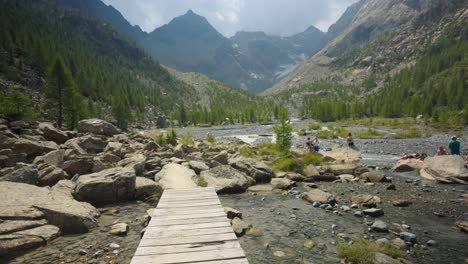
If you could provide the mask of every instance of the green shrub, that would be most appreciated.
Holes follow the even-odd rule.
[[[216,138],[210,133],[208,133],[207,136],[206,140],[210,143],[213,144],[217,143],[216,142]]]
[[[145,199],[145,202],[151,205],[156,207],[157,206],[160,199],[164,191],[164,189],[160,187],[151,195],[149,196]]]
[[[280,125],[274,125],[273,129],[276,135],[276,143],[281,150],[286,151],[290,149],[292,142],[292,134],[293,128],[291,124],[287,123],[285,119],[281,119],[280,121]]]
[[[197,180],[197,185],[200,187],[207,187],[208,185],[208,184],[202,176],[199,176]]]
[[[321,129],[321,124],[317,122],[311,122],[313,123],[309,124],[308,129],[311,130],[317,130]]]
[[[303,172],[303,168],[304,166],[302,161],[296,158],[291,157],[287,156],[289,157],[283,157],[276,160],[272,163],[272,167],[275,172],[281,171],[302,173]]]
[[[375,253],[378,252],[385,254],[392,257],[397,258],[401,256],[401,252],[400,250],[389,245],[381,246],[375,243],[361,238],[362,239],[354,239],[352,244],[340,244],[338,247],[338,256],[343,259],[352,264],[373,264],[375,260]]]
[[[249,158],[256,158],[256,154],[247,146],[241,146],[243,147],[239,148],[238,152],[243,156]]]
[[[317,132],[316,137],[319,138],[334,138],[343,137],[341,138],[347,137],[348,133],[349,132],[345,129],[340,127],[337,127],[329,126],[329,130],[321,130]]]
[[[368,130],[366,131],[362,131],[354,133],[354,136],[358,138],[368,139],[375,138],[380,138],[386,136],[387,134],[382,132],[376,131],[376,130],[372,128],[368,128]]]
[[[187,134],[187,136],[180,139],[180,143],[184,145],[191,146],[195,145],[194,144],[194,142],[193,137],[191,132],[190,130]]]
[[[319,154],[315,153],[308,153],[301,158],[303,162],[305,165],[309,165],[311,164],[315,166],[319,166],[323,164],[323,156]]]
[[[285,156],[284,155],[288,152],[283,151],[279,149],[278,145],[271,143],[267,142],[263,142],[265,143],[261,143],[258,145],[259,149],[259,154],[263,156],[264,155]]]
[[[167,143],[172,145],[176,145],[177,143],[177,135],[174,129],[172,129],[170,133],[166,135]]]
[[[22,118],[22,117],[32,115],[31,98],[22,94],[17,88],[11,88],[4,91],[0,91],[0,116],[7,119],[14,120]]]
[[[154,140],[158,145],[162,146],[166,146],[168,144],[166,135],[164,134],[159,134],[155,136]]]

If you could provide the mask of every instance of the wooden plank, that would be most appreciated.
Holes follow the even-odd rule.
[[[167,197],[164,199],[161,198],[160,201],[164,201],[164,202],[168,201],[173,202],[185,201],[200,200],[214,199],[218,199],[218,197],[213,195],[193,195],[195,196],[190,196],[182,197],[178,196],[173,198],[171,197]]]
[[[188,209],[183,208],[178,210],[176,209],[155,209],[151,215],[152,216],[157,216],[176,215],[193,214],[208,213],[223,212],[224,214],[224,209],[223,209],[219,207],[210,207],[202,208],[200,209],[196,207],[191,207],[193,208],[186,210]]]
[[[160,205],[163,206],[175,206],[175,207],[183,205],[184,206],[195,204],[206,203],[212,203],[220,205],[220,201],[216,198],[216,199],[209,198],[211,199],[192,200],[178,201],[174,202],[172,201],[159,201],[158,206]]]
[[[149,226],[147,227],[147,232],[149,231],[148,230],[157,231],[161,231],[165,230],[169,231],[182,230],[192,230],[208,228],[227,227],[231,227],[229,221],[223,220],[225,221],[217,222],[198,223],[192,224],[182,224],[178,225],[160,226],[152,225],[154,226]]]
[[[156,246],[171,245],[182,244],[205,243],[209,243],[223,241],[236,240],[237,238],[232,231],[229,233],[218,234],[212,235],[204,235],[188,237],[176,237],[161,239],[148,238],[144,237],[143,238],[140,243],[140,246],[146,247],[151,246]]]
[[[215,189],[213,188],[198,188],[196,189],[169,189],[164,191],[164,193],[169,194],[188,194],[205,193],[210,193],[215,192]]]
[[[226,215],[223,211],[218,211],[220,212],[205,213],[193,214],[189,214],[169,215],[165,216],[161,215],[157,215],[153,217],[155,221],[173,220],[188,219],[194,219],[205,218],[210,217],[208,218],[215,217],[226,217]]]
[[[196,203],[182,204],[170,204],[158,202],[158,208],[172,208],[191,207],[201,206],[214,205],[220,205],[220,202],[218,201],[207,201],[203,202]]]
[[[221,251],[217,250],[202,251],[196,252],[179,253],[158,255],[157,257],[151,256],[135,256],[130,264],[164,264],[185,263],[218,260],[222,260],[245,257],[243,250],[239,248],[232,248],[230,249],[225,249]]]
[[[191,252],[211,250],[220,250],[232,248],[240,248],[238,241],[224,241],[220,243],[206,244],[187,244],[164,246],[142,247],[137,248],[135,255],[138,256],[142,256],[155,255],[184,252]]]
[[[209,261],[197,262],[195,263],[197,264],[249,264],[246,258],[240,258],[242,259],[237,259],[223,260]],[[196,262],[188,262],[188,264],[193,263],[194,263]]]
[[[151,227],[150,229],[145,231],[145,238],[156,238],[163,239],[166,237],[178,237],[197,236],[201,235],[218,234],[233,232],[232,228],[230,227],[219,227],[217,228],[209,228],[190,230],[177,230],[173,231],[161,230],[151,230]]]
[[[227,218],[228,217],[213,217],[209,218],[189,219],[174,220],[154,221],[150,221],[149,226],[161,226],[180,225],[194,224],[201,223],[222,222],[229,222]]]
[[[156,212],[160,211],[165,212],[163,211],[185,212],[189,211],[206,210],[216,208],[223,210],[225,210],[220,206],[207,205],[205,206],[191,206],[187,207],[169,208],[159,208],[151,210],[153,213]]]

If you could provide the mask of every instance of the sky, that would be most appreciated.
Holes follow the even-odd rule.
[[[289,36],[303,31],[311,25],[315,26],[325,32],[331,24],[335,23],[347,7],[358,0],[129,0],[102,0],[106,4],[114,6],[133,25],[139,25],[145,32],[150,32],[159,27],[170,22],[173,18],[184,14],[190,9],[196,13],[205,17],[219,32],[228,37],[233,35],[238,31],[263,31],[269,34],[284,36]]]

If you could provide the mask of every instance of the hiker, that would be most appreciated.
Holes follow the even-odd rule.
[[[445,150],[443,146],[440,146],[437,150],[437,156],[440,156],[447,155],[447,151]]]
[[[429,156],[425,153],[422,153],[419,158],[422,162],[423,161]]]
[[[458,141],[456,136],[454,136],[453,135],[452,140],[449,144],[450,154],[453,155],[460,155],[460,142]]]
[[[312,152],[312,140],[311,142],[310,137],[307,137],[306,146],[306,148],[308,152]]]
[[[313,142],[313,151],[316,153],[318,153],[320,148],[319,146],[319,142],[317,138],[316,136]]]
[[[348,133],[347,142],[348,146],[350,147],[354,147],[354,141],[351,133]]]

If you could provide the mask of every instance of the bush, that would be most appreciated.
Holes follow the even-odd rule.
[[[189,131],[187,134],[187,136],[180,139],[180,143],[184,145],[191,146],[195,145],[194,144],[194,142],[193,137],[191,132]]]
[[[338,247],[338,256],[343,259],[352,264],[373,264],[375,260],[375,253],[378,252],[385,254],[392,257],[397,258],[401,256],[401,251],[389,245],[381,246],[375,243],[361,238],[362,239],[354,239],[352,244],[340,244]]]
[[[155,136],[154,140],[158,145],[162,146],[166,146],[168,144],[166,135],[164,134],[159,134]]]
[[[12,120],[20,119],[25,116],[32,115],[31,98],[22,94],[17,88],[6,89],[8,90],[0,92],[0,116],[7,119]]]
[[[386,136],[387,134],[382,132],[376,131],[376,130],[372,128],[368,128],[368,130],[367,131],[363,131],[357,132],[355,133],[355,137],[366,139],[376,138],[380,138]]]
[[[303,171],[303,166],[304,168],[303,162],[298,159],[291,157],[283,157],[276,160],[272,163],[272,167],[275,172],[281,171],[302,173]]]
[[[321,129],[321,124],[317,122],[311,122],[313,123],[309,124],[308,129],[311,130],[317,130]]]
[[[308,153],[302,157],[302,160],[305,165],[309,165],[311,164],[315,166],[319,166],[323,164],[323,156],[319,154],[313,153]]]
[[[197,180],[197,185],[200,187],[207,187],[208,185],[208,183],[206,182],[202,176],[199,176]]]
[[[157,206],[160,199],[164,191],[163,188],[158,188],[152,195],[148,196],[145,200],[145,202],[155,207]]]
[[[259,154],[263,156],[264,155],[285,156],[284,155],[288,152],[283,151],[275,144],[267,142],[263,142],[265,143],[261,143],[258,145],[259,149]]]
[[[248,146],[244,146],[242,147],[237,151],[243,156],[249,158],[255,158],[256,156],[256,155]]]
[[[206,140],[210,143],[213,144],[217,143],[216,142],[216,138],[210,133],[208,133],[207,136]]]
[[[175,130],[172,129],[170,133],[166,135],[167,140],[167,144],[168,143],[172,145],[176,145],[177,143],[177,135],[175,131]]]

